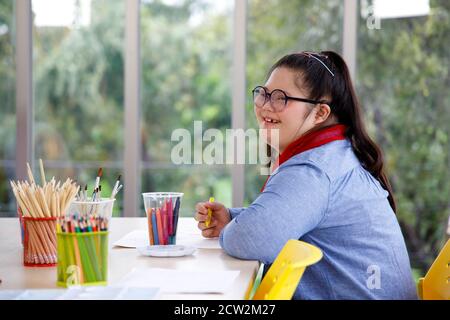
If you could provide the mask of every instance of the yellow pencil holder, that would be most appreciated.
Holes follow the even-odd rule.
[[[99,231],[95,232],[80,232],[76,233],[60,232],[57,233],[57,250],[58,254],[57,277],[57,285],[63,287],[67,287],[79,285],[83,286],[106,285],[108,273],[108,231]]]

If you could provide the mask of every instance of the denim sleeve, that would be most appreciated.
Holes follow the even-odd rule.
[[[270,178],[264,190],[250,206],[244,209],[220,232],[220,243],[225,252],[238,258],[245,259],[258,260],[266,264],[272,263],[282,248],[289,239],[298,239],[319,225],[324,217],[328,207],[330,181],[327,175],[318,168],[312,164],[296,164],[298,165],[283,166]]]
[[[233,219],[237,216],[243,211],[247,208],[228,208],[228,209],[231,219]]]

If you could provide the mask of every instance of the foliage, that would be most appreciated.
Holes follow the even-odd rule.
[[[423,269],[427,268],[443,245],[450,205],[449,167],[450,163],[449,118],[447,111],[450,104],[450,94],[448,90],[450,83],[450,47],[447,42],[450,37],[450,2],[441,0],[429,1],[433,12],[428,16],[409,19],[382,20],[380,30],[371,30],[366,27],[365,21],[361,21],[359,29],[358,64],[357,86],[361,101],[366,111],[370,132],[381,146],[385,154],[388,174],[391,180],[398,205],[398,217],[404,232],[413,264]]]

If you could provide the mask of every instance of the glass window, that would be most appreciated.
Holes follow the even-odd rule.
[[[0,1],[0,99],[1,102],[0,107],[0,169],[0,216],[16,216],[14,196],[10,190],[9,180],[14,179],[15,175],[16,118],[15,111],[15,66],[14,59],[15,55],[14,48],[15,44],[14,31],[15,12],[14,7],[15,0]]]
[[[450,115],[448,111],[450,104],[450,62],[449,49],[450,27],[449,22],[450,8],[447,1],[441,1],[430,1],[430,9],[428,14],[422,12],[420,16],[410,17],[402,17],[402,11],[390,13],[388,3],[384,1],[379,3],[387,5],[386,9],[371,7],[371,2],[362,1],[358,33],[357,88],[369,125],[370,133],[384,150],[388,174],[393,187],[398,209],[397,215],[405,235],[413,267],[426,271],[443,244],[449,211],[450,177]],[[373,12],[382,12],[386,17],[395,15],[396,18],[379,20]],[[420,4],[417,9],[428,7],[421,5],[424,1],[408,1],[408,5]]]
[[[291,1],[275,0],[248,0],[248,26],[247,49],[247,87],[248,101],[246,111],[247,128],[258,128],[253,109],[253,105],[250,92],[257,85],[264,84],[269,69],[278,59],[289,53],[306,50],[316,51],[331,49],[341,53],[343,14],[343,8],[342,1],[337,0],[327,1],[317,1],[295,0]],[[260,174],[260,165],[246,165],[245,204],[251,203],[257,196],[266,178]]]
[[[206,200],[214,195],[216,200],[231,206],[231,172],[229,166],[219,165],[212,167],[203,164],[177,165],[172,162],[171,150],[178,143],[171,141],[172,132],[178,128],[186,128],[194,141],[194,121],[202,121],[203,132],[209,128],[216,128],[223,131],[231,126],[231,65],[233,1],[204,1],[200,0],[186,1],[167,1],[142,1],[141,12],[142,102],[142,191],[176,191],[185,193],[181,210],[181,215],[193,215],[195,202]],[[140,215],[144,215],[143,208]]]
[[[43,158],[49,180],[53,175],[61,179],[73,176],[82,186],[87,183],[92,190],[98,168],[103,166],[102,190],[104,195],[109,195],[118,175],[122,170],[123,148],[123,128],[124,72],[123,61],[125,1],[119,0],[66,0],[62,1],[34,0],[32,4],[34,13],[33,66],[35,109],[34,138],[36,159]],[[123,197],[119,194],[115,209],[115,215],[121,214],[121,201]]]

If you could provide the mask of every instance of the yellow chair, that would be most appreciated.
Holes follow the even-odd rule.
[[[449,239],[430,268],[424,278],[419,279],[418,286],[418,295],[420,299],[427,300],[450,300],[450,241]]]
[[[253,297],[254,300],[290,300],[294,293],[307,266],[317,263],[322,257],[322,252],[319,248],[304,242],[296,240],[289,240],[282,249],[262,280]]]

